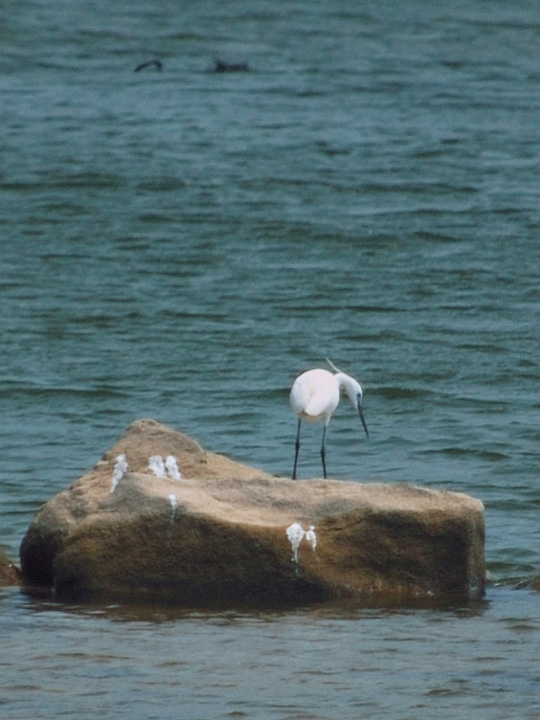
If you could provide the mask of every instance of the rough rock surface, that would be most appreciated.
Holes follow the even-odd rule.
[[[149,419],[133,422],[124,435],[85,476],[47,502],[36,515],[21,545],[21,566],[26,585],[53,588],[59,597],[104,595],[132,600],[159,599],[191,604],[239,603],[244,602],[285,603],[340,597],[403,599],[434,596],[481,596],[484,590],[484,519],[482,502],[465,495],[401,485],[364,484],[329,480],[294,481],[276,477],[203,450],[197,442]],[[147,469],[150,455],[175,456],[183,476],[180,480],[155,476]],[[130,466],[114,490],[110,484],[118,454],[124,453]],[[286,530],[297,522],[301,540],[296,553]],[[315,535],[302,535],[313,525]]]
[[[18,569],[7,557],[0,548],[0,586],[12,586],[21,584],[21,575]]]

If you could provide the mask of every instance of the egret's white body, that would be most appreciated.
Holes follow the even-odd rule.
[[[326,432],[331,416],[339,404],[341,389],[345,392],[358,412],[367,437],[370,437],[363,415],[363,392],[361,387],[355,379],[339,371],[335,373],[322,369],[314,369],[305,372],[296,379],[292,387],[289,398],[291,407],[298,416],[298,422],[295,458],[292,479],[296,479],[296,469],[300,444],[300,430],[302,418],[308,421],[324,420],[324,424],[321,451],[324,478],[326,478],[325,447]],[[331,365],[336,370],[338,369]]]

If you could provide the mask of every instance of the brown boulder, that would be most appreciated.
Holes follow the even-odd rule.
[[[18,569],[7,557],[0,548],[0,586],[15,586],[21,584],[21,575]]]
[[[465,495],[401,485],[365,484],[326,480],[296,481],[276,477],[203,450],[195,441],[151,420],[134,422],[120,440],[89,473],[45,504],[35,517],[20,547],[23,578],[28,585],[52,587],[59,597],[104,595],[133,600],[152,599],[202,604],[251,602],[280,603],[339,597],[407,599],[412,597],[481,596],[484,590],[484,522],[482,502]],[[156,477],[148,468],[149,457],[174,455],[184,477]],[[130,466],[113,491],[111,482],[117,459],[124,453]],[[295,531],[300,545],[294,547]]]

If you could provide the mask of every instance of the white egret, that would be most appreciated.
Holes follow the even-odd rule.
[[[289,400],[292,409],[298,415],[298,419],[294,465],[292,479],[296,479],[296,472],[300,443],[300,432],[302,419],[309,421],[323,420],[324,424],[320,454],[322,462],[324,478],[327,478],[325,444],[327,428],[331,417],[339,402],[341,389],[347,394],[358,413],[367,437],[369,438],[368,430],[363,413],[363,392],[361,387],[355,379],[341,372],[327,359],[335,374],[324,369],[315,369],[304,372],[295,381],[290,392]]]

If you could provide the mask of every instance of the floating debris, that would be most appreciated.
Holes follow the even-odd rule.
[[[163,459],[161,455],[154,455],[149,458],[149,468],[155,476],[162,478],[166,478],[166,470],[165,465]]]
[[[111,488],[110,493],[114,492],[119,482],[128,470],[128,465],[125,454],[121,454],[117,456],[116,461],[111,480]]]
[[[167,474],[171,479],[176,480],[181,480],[182,476],[178,466],[177,459],[172,455],[168,455],[165,461],[165,466]]]

